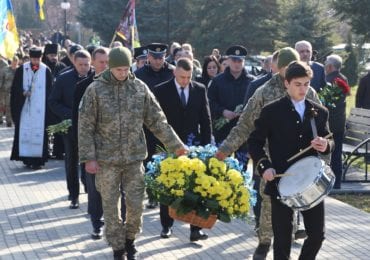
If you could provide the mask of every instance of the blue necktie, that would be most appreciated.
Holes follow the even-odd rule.
[[[184,107],[186,106],[186,99],[184,91],[184,88],[181,87],[181,92],[180,96],[181,102]]]

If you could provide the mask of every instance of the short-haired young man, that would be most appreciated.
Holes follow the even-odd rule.
[[[250,155],[257,164],[257,171],[267,183],[265,193],[271,196],[272,223],[274,238],[274,259],[289,259],[291,249],[293,210],[278,199],[279,193],[277,188],[280,178],[276,178],[276,173],[285,173],[290,166],[301,159],[310,156],[317,156],[330,153],[334,143],[330,140],[323,137],[329,135],[328,120],[328,110],[321,105],[306,99],[312,75],[312,71],[308,65],[298,60],[289,64],[286,71],[284,83],[287,90],[287,95],[264,107],[258,119],[255,120],[255,130],[251,133],[247,142]],[[324,201],[307,210],[301,211],[308,236],[303,245],[299,259],[315,259],[324,239]],[[311,144],[313,149],[304,153],[294,160],[288,162],[287,159],[299,152]],[[312,116],[314,119],[317,130],[316,138],[311,125]],[[267,140],[268,144],[268,155],[264,148]]]

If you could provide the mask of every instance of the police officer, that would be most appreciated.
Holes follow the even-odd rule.
[[[168,123],[164,114],[154,96],[147,86],[130,72],[131,60],[131,51],[124,47],[118,47],[111,50],[109,54],[109,69],[103,72],[87,89],[80,104],[79,113],[79,149],[80,161],[86,163],[86,171],[96,175],[96,188],[101,194],[105,219],[105,236],[108,242],[113,249],[115,259],[121,259],[126,251],[128,259],[136,259],[136,250],[134,241],[141,228],[144,196],[144,169],[142,161],[146,158],[147,154],[144,137],[143,124],[158,137],[162,143],[166,145],[170,151],[174,151],[179,155],[185,153],[185,146]],[[120,194],[120,183],[126,195],[126,225],[119,218],[117,205]]]
[[[146,64],[147,60],[147,54],[148,52],[146,47],[144,46],[145,47],[140,47],[134,48],[134,58],[135,62],[132,66],[132,71],[135,72],[136,70],[141,68]]]
[[[173,71],[175,67],[169,64],[165,61],[165,57],[167,50],[168,46],[166,44],[158,43],[152,43],[148,45],[147,44],[146,48],[148,52],[147,57],[147,62],[149,63],[134,72],[136,77],[144,82],[148,86],[151,91],[153,91],[154,86],[169,80],[173,78]],[[150,160],[152,156],[156,151],[156,145],[157,141],[153,135],[148,129],[144,127],[146,141],[147,143],[148,154],[147,158],[145,162],[146,163]],[[150,189],[147,189],[148,197],[149,202],[147,206],[149,208],[154,208],[157,206],[157,202],[154,199]]]
[[[212,117],[215,126],[215,120],[222,118],[227,119],[227,123],[218,129],[214,128],[214,135],[216,144],[220,144],[227,136],[232,128],[235,126],[240,115],[240,111],[236,112],[237,106],[242,107],[247,88],[251,81],[255,79],[254,76],[248,74],[245,68],[245,58],[247,54],[247,51],[245,47],[238,45],[234,45],[227,49],[226,54],[229,60],[229,65],[224,72],[215,77],[212,81],[208,90],[208,95]],[[237,154],[238,159],[246,163],[246,147],[242,147]]]

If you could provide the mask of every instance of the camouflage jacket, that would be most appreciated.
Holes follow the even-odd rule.
[[[270,81],[266,82],[262,87],[258,88],[254,94],[249,100],[242,113],[236,126],[233,128],[228,136],[219,148],[220,151],[228,155],[237,150],[248,138],[250,134],[254,129],[254,121],[258,118],[263,107],[268,104],[282,97],[287,94],[282,77],[278,74],[274,74]],[[321,103],[315,90],[310,86],[306,98],[311,100],[317,103]]]
[[[7,63],[5,60],[1,59],[0,62],[0,92],[5,93],[3,92],[10,93],[10,89],[11,87],[14,74],[10,66],[9,67]]]
[[[100,162],[112,163],[116,164],[121,163],[126,164],[131,162],[144,160],[147,155],[146,144],[143,129],[143,124],[148,127],[159,140],[171,151],[182,148],[183,144],[172,128],[167,122],[166,118],[160,106],[152,93],[146,85],[130,73],[126,81],[117,81],[111,74],[109,70],[106,70],[89,85],[80,103],[79,108],[78,136],[80,161],[83,162],[93,160]]]

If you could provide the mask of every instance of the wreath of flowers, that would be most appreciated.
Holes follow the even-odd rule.
[[[229,156],[225,161],[220,161],[214,157],[217,147],[210,145],[206,146],[193,146],[189,147],[189,154],[185,156],[176,157],[170,154],[164,154],[154,155],[151,162],[147,163],[147,170],[145,176],[146,183],[153,193],[157,201],[175,209],[178,215],[184,215],[194,210],[197,215],[206,219],[212,214],[217,215],[218,219],[224,222],[230,222],[233,217],[246,218],[250,210],[250,206],[255,203],[255,192],[251,187],[251,174],[243,170],[243,166],[235,159]]]

